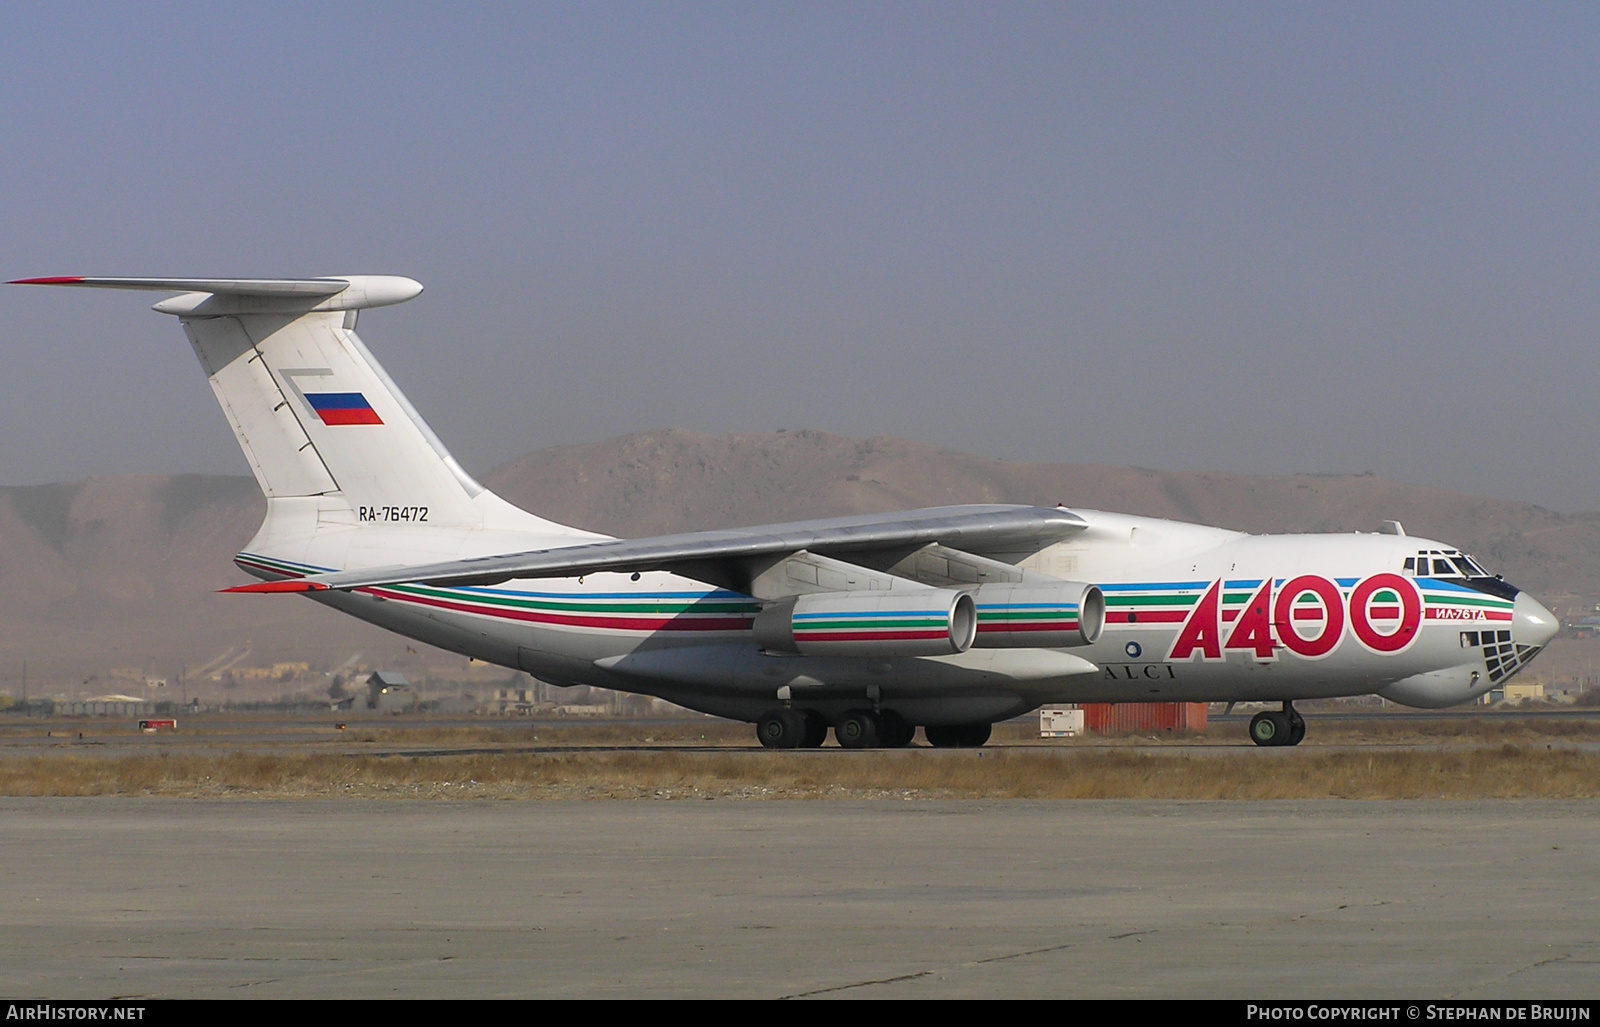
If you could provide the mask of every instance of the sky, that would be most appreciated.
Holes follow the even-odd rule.
[[[534,449],[671,426],[707,433],[811,428],[852,436],[889,434],[998,458],[1256,474],[1361,473],[1574,511],[1600,510],[1600,290],[1600,6],[1576,4],[359,4],[11,4],[0,7],[0,279],[64,274],[209,277],[407,274],[428,287],[414,302],[362,314],[361,336],[464,465],[479,472]],[[129,473],[248,473],[177,324],[146,309],[155,295],[0,287],[0,486]]]

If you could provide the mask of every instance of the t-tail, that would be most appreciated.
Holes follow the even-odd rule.
[[[270,578],[502,550],[513,535],[525,546],[529,533],[565,543],[595,536],[538,518],[505,502],[474,479],[454,459],[355,333],[359,310],[407,301],[423,291],[419,282],[397,276],[344,276],[314,279],[44,278],[15,283],[184,292],[153,305],[155,311],[178,316],[268,503],[267,517],[238,563],[255,576]]]

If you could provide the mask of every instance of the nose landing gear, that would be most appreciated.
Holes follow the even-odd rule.
[[[1282,712],[1261,712],[1250,721],[1249,732],[1251,740],[1259,746],[1292,746],[1300,744],[1305,735],[1306,727],[1303,718],[1294,710],[1290,701],[1284,700]]]

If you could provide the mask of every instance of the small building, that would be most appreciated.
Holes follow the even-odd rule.
[[[502,716],[529,716],[552,711],[555,705],[541,698],[542,687],[536,680],[533,687],[506,687],[495,689],[490,698],[477,707],[481,711]]]
[[[1540,683],[1518,683],[1506,684],[1503,690],[1504,694],[1503,701],[1508,704],[1519,704],[1526,701],[1543,701],[1546,697],[1544,685]]]
[[[554,708],[555,715],[559,717],[605,717],[610,715],[614,712],[611,704],[573,704],[558,704]]]
[[[367,680],[368,690],[367,708],[386,713],[398,713],[413,710],[418,706],[419,700],[416,692],[406,677],[398,672],[380,670],[373,673]]]
[[[1075,707],[1045,707],[1040,709],[1040,738],[1078,737],[1085,733],[1085,715],[1083,710]]]

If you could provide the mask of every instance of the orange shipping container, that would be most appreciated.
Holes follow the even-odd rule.
[[[1084,704],[1085,726],[1089,733],[1102,735],[1158,733],[1163,732],[1204,732],[1207,720],[1207,703],[1119,703],[1115,704]]]

